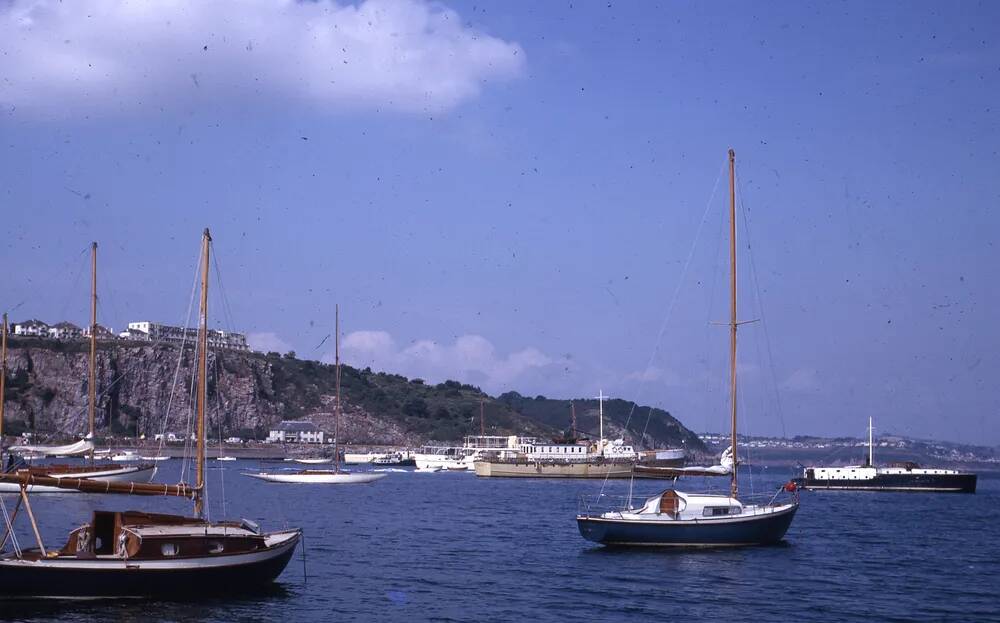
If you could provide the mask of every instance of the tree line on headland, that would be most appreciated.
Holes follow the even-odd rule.
[[[571,403],[580,435],[597,438],[598,430],[598,400],[525,397],[513,391],[494,397],[471,385],[451,380],[436,384],[346,365],[342,367],[342,441],[357,444],[417,445],[431,441],[458,441],[468,434],[529,435],[546,438],[564,435],[570,427]],[[218,350],[209,353],[208,406],[210,434],[261,439],[279,421],[307,418],[331,432],[335,389],[335,366],[294,357],[294,353],[261,353]],[[183,431],[189,426],[191,373],[195,362],[193,351],[175,345],[140,342],[100,343],[97,354],[98,436],[152,437],[157,433]],[[71,438],[86,430],[87,362],[86,343],[11,338],[8,362],[5,429],[8,434],[32,432],[43,438]],[[684,447],[694,454],[705,450],[703,443],[668,412],[619,399],[605,400],[605,437],[620,437],[644,447]],[[486,425],[479,422],[481,407]]]

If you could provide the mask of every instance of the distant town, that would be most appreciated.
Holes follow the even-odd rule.
[[[811,436],[797,436],[790,438],[740,435],[739,440],[740,448],[746,448],[753,461],[769,463],[776,462],[792,462],[819,459],[829,462],[846,464],[855,462],[867,453],[867,439],[849,437],[827,438]],[[992,464],[1000,466],[1000,448],[941,441],[914,439],[896,435],[884,435],[875,437],[874,452],[877,461],[885,462],[904,460],[932,462]],[[719,452],[730,445],[730,436],[717,433],[706,433],[697,435],[712,451]]]
[[[111,328],[97,324],[94,328],[94,334],[98,340],[118,340],[181,343],[194,343],[198,332],[196,328],[186,328],[146,321],[129,322],[126,330],[117,333]],[[91,327],[80,327],[72,323],[64,321],[51,325],[36,319],[12,324],[9,330],[12,335],[22,337],[46,338],[65,341],[87,339],[91,337]],[[210,347],[242,351],[250,351],[245,335],[240,333],[217,330],[208,330],[208,342]]]

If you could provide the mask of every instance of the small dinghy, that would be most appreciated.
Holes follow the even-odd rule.
[[[436,473],[442,471],[441,467],[434,466],[432,467],[419,467],[415,469],[415,473]]]

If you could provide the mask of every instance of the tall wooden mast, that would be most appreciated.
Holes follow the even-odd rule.
[[[3,453],[3,437],[5,389],[5,384],[7,369],[7,343],[8,321],[7,313],[4,313],[2,319],[2,337],[0,337],[0,459],[2,459]],[[0,462],[0,472],[3,472],[3,466]]]
[[[731,479],[731,494],[734,498],[738,493],[737,475],[738,470],[737,431],[737,332],[738,325],[737,314],[737,275],[736,242],[735,189],[735,151],[730,148],[728,154],[729,158],[730,204],[730,286],[731,301],[730,310],[730,369],[731,391],[731,437],[733,464]]]
[[[97,399],[96,384],[97,307],[97,242],[93,242],[91,248],[91,264],[92,282],[90,328],[89,376],[88,381],[88,439],[94,444],[96,404]],[[91,447],[89,455],[91,464],[94,460],[94,448]]]
[[[336,389],[335,408],[335,421],[334,456],[335,473],[339,473],[340,463],[340,454],[339,450],[340,432],[341,386],[341,368],[339,354],[339,343],[340,339],[339,322],[339,304],[335,304],[335,385]]]
[[[484,398],[481,398],[480,403],[480,422],[481,436],[485,436],[485,428],[484,405]]]
[[[195,515],[203,518],[204,512],[206,419],[205,414],[207,391],[207,358],[208,336],[207,316],[208,312],[208,285],[211,236],[208,227],[203,232],[202,255],[202,271],[198,342],[197,394],[196,403],[196,458]]]

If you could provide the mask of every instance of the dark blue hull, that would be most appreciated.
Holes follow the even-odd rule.
[[[604,545],[615,546],[660,546],[705,547],[738,546],[774,544],[782,540],[798,508],[797,504],[787,509],[743,518],[705,519],[682,521],[640,521],[581,516],[577,517],[580,533],[584,538]]]

